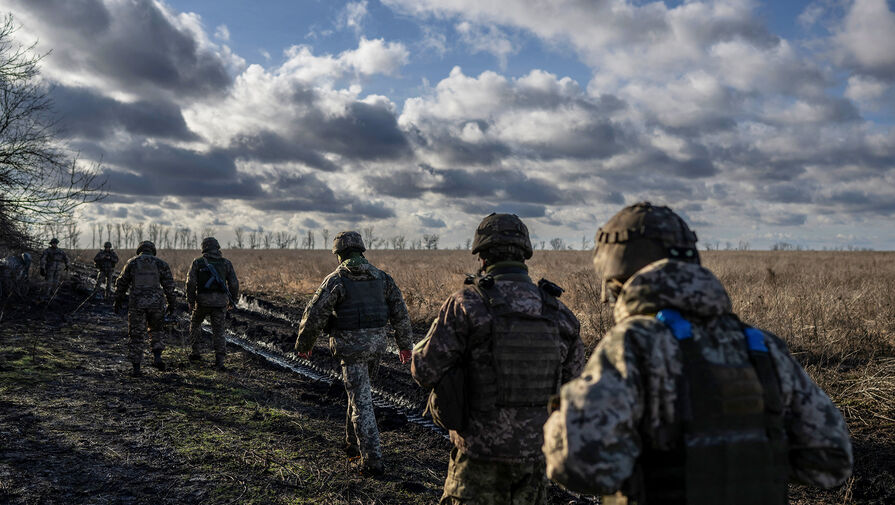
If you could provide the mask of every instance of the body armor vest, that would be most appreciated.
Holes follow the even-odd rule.
[[[385,327],[388,323],[389,311],[384,292],[385,284],[382,279],[354,280],[344,276],[340,276],[345,292],[345,299],[334,307],[333,314],[335,318],[333,328],[340,330],[354,330]]]
[[[756,329],[746,326],[744,333],[748,346],[749,362],[742,365],[724,365],[711,363],[704,358],[699,345],[692,337],[692,326],[677,311],[667,309],[659,312],[656,318],[668,325],[681,347],[683,368],[677,405],[680,425],[676,427],[678,442],[672,450],[662,451],[645,447],[640,460],[640,489],[633,492],[635,502],[651,505],[754,505],[780,505],[788,503],[788,450],[783,419],[783,409],[779,382],[762,333]]]
[[[157,290],[161,291],[159,269],[152,256],[142,256],[135,260],[134,280],[133,286],[135,291],[139,291],[143,292]]]
[[[222,293],[226,291],[223,285],[216,281],[207,264],[211,264],[218,274],[222,281],[226,282],[225,278],[226,272],[226,264],[223,258],[218,258],[210,259],[204,256],[199,263],[197,271],[197,293]]]
[[[64,263],[64,253],[61,249],[57,248],[56,249],[48,248],[45,253],[45,260],[47,267],[49,267],[57,263]]]
[[[490,362],[473,363],[469,370],[469,378],[472,391],[469,398],[471,410],[486,411],[498,408],[545,407],[550,397],[558,392],[561,380],[561,339],[555,320],[559,302],[541,288],[542,308],[540,314],[534,315],[526,313],[515,312],[502,295],[492,286],[485,288],[481,282],[474,287],[488,307],[492,317],[490,332],[479,342],[473,342],[473,345],[487,345],[490,351],[487,355]],[[524,274],[524,280],[531,282]]]

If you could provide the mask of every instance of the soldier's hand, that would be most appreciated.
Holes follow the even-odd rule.
[[[226,310],[229,311],[235,310],[233,309],[235,308],[234,305],[232,303],[228,303]]]
[[[399,359],[402,364],[406,364],[410,362],[412,358],[412,351],[410,350],[399,350]]]
[[[306,352],[297,352],[297,354],[300,358],[309,359],[310,359],[312,354],[312,350],[310,350]]]

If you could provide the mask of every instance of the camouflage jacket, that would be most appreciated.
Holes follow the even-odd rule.
[[[731,312],[731,302],[723,286],[711,272],[699,265],[662,259],[642,269],[625,284],[614,308],[615,325],[599,344],[581,376],[562,387],[560,409],[551,415],[544,428],[548,477],[569,488],[587,493],[610,494],[621,489],[634,470],[644,446],[667,451],[678,440],[671,428],[679,415],[675,410],[678,393],[677,382],[682,376],[681,351],[670,330],[654,316],[659,310],[671,308],[679,311],[692,323],[694,340],[702,343],[703,355],[710,362],[729,365],[743,365],[749,361],[742,324]],[[827,488],[840,484],[851,474],[852,450],[847,428],[840,411],[794,359],[781,339],[765,332],[767,346],[779,377],[790,453],[791,479]]]
[[[430,389],[469,352],[469,361],[486,362],[491,349],[487,346],[468,344],[482,334],[491,332],[492,316],[486,303],[473,287],[469,286],[456,292],[443,304],[426,337],[414,347],[411,371],[414,378],[422,387]],[[455,446],[472,457],[485,460],[515,462],[534,461],[542,458],[540,448],[543,441],[542,428],[548,413],[545,405],[538,407],[512,408],[499,407],[494,410],[470,412],[467,426],[462,432],[450,431],[450,437]],[[561,380],[563,384],[578,375],[585,362],[584,347],[579,335],[580,323],[569,309],[560,302],[557,323],[562,343],[560,354],[562,359]],[[494,286],[516,312],[536,315],[541,313],[543,303],[539,288],[524,275],[525,280],[504,280],[500,270],[492,270],[495,280]]]
[[[204,258],[209,258],[223,261],[224,267],[218,269],[218,273],[225,281],[232,297],[235,301],[239,299],[239,282],[232,263],[228,260],[223,258],[219,250],[215,251],[210,251],[195,259],[192,263],[188,276],[186,287],[187,302],[190,306],[197,304],[204,307],[228,307],[229,300],[226,292],[199,292],[197,282],[199,269],[204,263]]]
[[[107,251],[103,249],[96,254],[93,261],[95,265],[98,269],[106,271],[113,270],[117,264],[119,260],[118,256],[113,250]]]
[[[411,348],[412,330],[410,318],[401,293],[391,276],[375,267],[362,257],[347,259],[324,280],[306,307],[300,325],[295,345],[296,352],[306,352],[312,349],[318,337],[329,330],[331,351],[335,357],[345,362],[354,362],[365,361],[375,356],[385,353],[387,348],[387,327],[355,330],[340,330],[327,328],[336,306],[345,299],[345,289],[342,283],[342,275],[354,280],[383,279],[385,286],[384,298],[388,306],[389,322],[394,330],[394,337],[399,349],[406,350]]]
[[[63,266],[67,267],[69,263],[67,254],[60,248],[49,247],[43,251],[40,260],[40,268],[48,270],[54,270],[63,268]]]
[[[128,260],[116,282],[116,300],[122,300],[129,290],[129,307],[138,309],[165,310],[166,300],[169,305],[175,300],[174,281],[169,265],[164,261],[150,254],[141,254]],[[158,271],[159,286],[140,288],[134,286],[135,276],[138,263],[151,263]]]

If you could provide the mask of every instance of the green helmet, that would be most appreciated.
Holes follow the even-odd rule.
[[[215,250],[220,250],[221,247],[218,241],[213,237],[207,237],[202,240],[201,245],[201,251],[204,253]]]
[[[112,246],[111,242],[107,242],[109,241],[105,242],[103,247],[106,248],[111,248]]]
[[[473,243],[472,254],[477,254],[496,246],[512,246],[521,250],[525,259],[531,258],[533,251],[527,227],[516,214],[502,214],[492,213],[483,219],[476,230]]]
[[[667,258],[696,263],[700,261],[696,246],[697,238],[695,233],[691,231],[683,219],[666,206],[654,206],[648,202],[640,202],[622,209],[597,231],[593,261],[596,271],[603,276],[603,302],[610,301],[619,286],[639,270],[652,262]]]
[[[332,252],[334,254],[338,254],[350,250],[354,250],[359,252],[363,252],[366,250],[361,235],[355,231],[342,231],[336,235],[333,241]]]
[[[49,242],[50,245],[55,245],[59,243],[59,241],[56,237],[52,238],[51,239]]]
[[[139,245],[136,251],[137,256],[145,252],[154,256],[157,252],[155,245],[152,241],[142,241]]]

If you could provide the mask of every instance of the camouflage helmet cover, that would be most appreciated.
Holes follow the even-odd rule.
[[[350,249],[356,250],[362,252],[366,250],[361,235],[355,231],[342,231],[335,236],[333,240],[332,253],[337,254]]]
[[[53,245],[54,244],[58,244],[59,242],[59,240],[57,238],[53,237],[49,242],[49,244]]]
[[[596,271],[603,275],[604,293],[607,281],[615,280],[623,283],[641,268],[657,260],[668,258],[691,262],[699,263],[699,256],[696,247],[697,237],[682,218],[666,206],[654,206],[648,202],[641,202],[624,208],[599,229],[595,237],[594,264]]]
[[[518,247],[523,253],[525,259],[531,258],[533,251],[527,227],[517,215],[492,213],[482,220],[475,232],[472,250],[472,255],[496,246],[511,246]]]
[[[139,255],[145,252],[150,254],[154,256],[157,252],[155,245],[152,241],[144,241],[139,244],[135,254]]]
[[[104,243],[103,247],[106,248],[111,248],[112,246],[111,242],[108,242],[108,241]]]
[[[207,237],[202,240],[201,246],[201,250],[203,253],[215,250],[220,250],[221,247],[218,241],[213,237]]]

